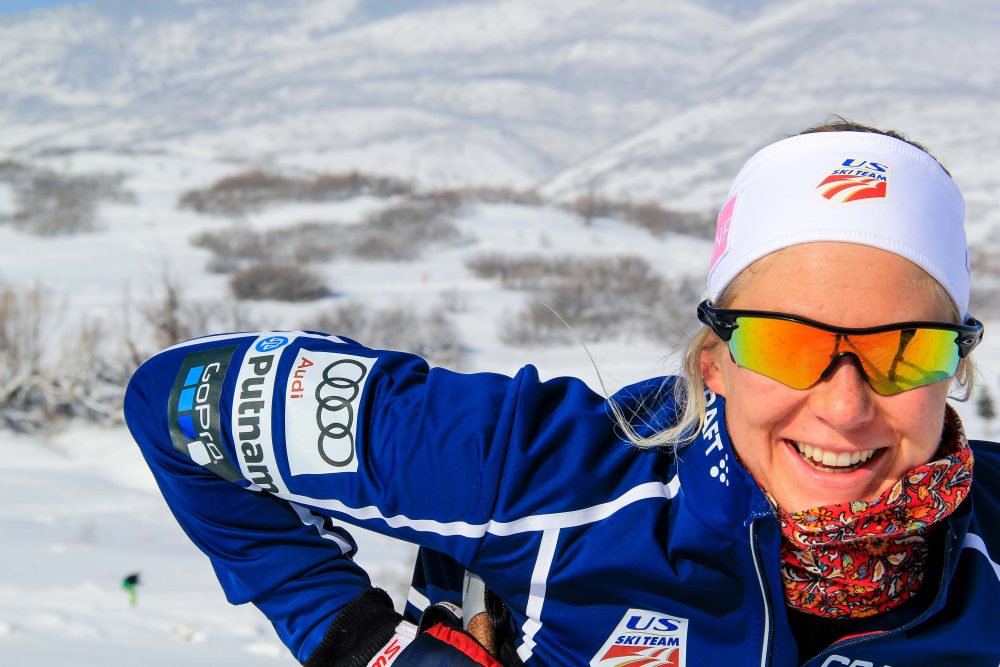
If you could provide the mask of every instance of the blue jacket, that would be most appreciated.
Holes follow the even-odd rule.
[[[616,430],[606,400],[572,377],[541,382],[530,365],[511,378],[493,374],[461,374],[429,367],[414,355],[368,349],[349,340],[304,331],[211,336],[172,347],[144,363],[130,382],[125,401],[126,420],[178,522],[211,561],[230,602],[257,604],[298,659],[308,658],[341,608],[371,584],[351,558],[356,545],[341,524],[359,525],[443,553],[482,577],[510,608],[518,655],[529,665],[655,665],[892,666],[996,666],[1000,660],[1000,448],[976,441],[973,493],[947,521],[941,567],[926,578],[937,589],[928,607],[898,627],[878,624],[801,663],[787,616],[779,570],[779,528],[766,498],[735,457],[724,426],[723,400],[710,395],[706,426],[698,439],[675,455],[663,449],[641,450],[628,445]],[[641,417],[641,429],[660,429],[675,417],[668,380],[654,379],[624,389],[614,398]]]

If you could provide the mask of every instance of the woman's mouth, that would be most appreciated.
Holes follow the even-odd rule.
[[[883,449],[874,449],[850,452],[836,452],[828,450],[806,443],[788,440],[795,448],[803,460],[814,468],[825,472],[840,473],[848,473],[860,469],[880,453]]]

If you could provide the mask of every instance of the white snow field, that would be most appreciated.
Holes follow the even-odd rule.
[[[278,204],[241,217],[208,216],[177,206],[183,193],[254,168],[299,177],[356,170],[407,179],[424,188],[485,184],[537,190],[549,200],[544,205],[481,204],[464,207],[453,219],[462,241],[430,248],[418,259],[398,263],[343,256],[312,265],[336,294],[311,303],[245,302],[242,316],[262,328],[291,329],[346,302],[370,308],[444,309],[466,347],[461,370],[511,372],[533,362],[544,377],[573,374],[602,389],[582,345],[514,346],[499,335],[529,302],[528,295],[475,276],[465,263],[488,253],[578,258],[640,256],[664,279],[701,278],[711,250],[708,240],[674,234],[659,237],[610,217],[585,222],[554,204],[592,193],[706,214],[718,206],[737,168],[756,147],[837,113],[910,132],[943,160],[967,195],[970,239],[980,252],[1000,253],[1000,214],[993,202],[1000,188],[1000,140],[993,123],[1000,113],[1000,6],[990,0],[884,2],[763,0],[579,1],[540,0],[378,2],[374,1],[96,0],[86,5],[0,18],[0,159],[64,174],[120,173],[132,199],[100,204],[92,231],[67,236],[38,237],[11,224],[20,204],[14,186],[0,178],[0,288],[44,287],[56,306],[44,344],[53,353],[77,336],[83,321],[102,322],[115,345],[128,301],[139,304],[157,294],[166,271],[188,302],[215,307],[231,300],[226,275],[207,271],[210,253],[189,243],[201,231],[263,232],[306,222],[327,223],[332,236],[399,200],[360,196],[339,201]],[[296,665],[260,612],[227,604],[208,562],[179,530],[124,427],[61,421],[30,435],[0,431],[4,476],[0,489],[0,665]],[[633,334],[588,344],[609,391],[671,368],[674,351],[662,341]],[[363,532],[358,559],[399,604],[406,594],[415,548]],[[1000,336],[990,335],[1000,316],[976,312],[987,324],[986,340],[977,352],[982,382],[996,397],[1000,372]],[[989,435],[973,404],[957,404],[972,436]],[[143,576],[134,608],[119,582],[132,571]]]

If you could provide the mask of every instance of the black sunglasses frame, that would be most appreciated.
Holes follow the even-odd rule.
[[[704,300],[697,307],[697,318],[724,341],[728,342],[739,325],[736,320],[741,317],[754,317],[783,320],[799,323],[836,334],[847,336],[881,333],[891,331],[911,329],[935,329],[953,331],[959,334],[956,339],[959,350],[959,357],[964,358],[981,342],[984,332],[984,324],[970,316],[964,324],[922,321],[903,322],[866,328],[843,328],[788,314],[768,311],[722,309],[712,306],[709,300]]]

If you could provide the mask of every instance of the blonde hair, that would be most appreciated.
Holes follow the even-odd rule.
[[[703,327],[688,340],[683,350],[681,374],[673,380],[670,387],[675,408],[676,421],[648,436],[640,434],[634,424],[636,420],[646,423],[641,411],[650,409],[651,403],[642,403],[627,416],[625,409],[613,399],[609,400],[617,425],[635,447],[648,448],[663,446],[679,448],[696,439],[704,427],[706,402],[705,383],[701,368],[703,355],[723,343],[709,327]],[[962,402],[970,400],[974,391],[975,369],[972,355],[961,358],[952,382],[953,393],[948,397]],[[715,304],[723,308],[730,306],[751,276],[759,272],[774,254],[762,258],[745,269],[727,286]],[[952,321],[961,323],[961,315],[945,289],[927,273],[935,299],[948,304]],[[668,378],[653,397],[652,403],[659,403],[660,394],[672,381]]]

